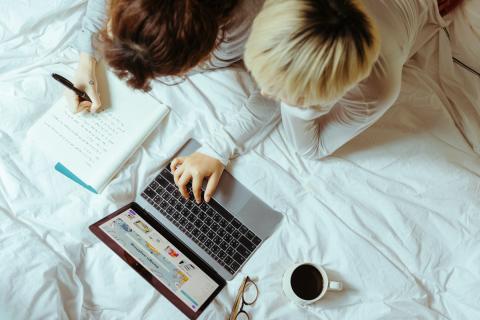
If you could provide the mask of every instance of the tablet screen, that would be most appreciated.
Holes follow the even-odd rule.
[[[164,236],[152,224],[147,221],[144,213],[140,214],[140,210],[129,207],[98,222],[96,226],[117,245],[162,284],[195,313],[219,288],[221,284],[210,276],[194,261],[185,254],[184,246],[172,243],[174,240],[171,234]],[[165,228],[162,233],[166,233]]]

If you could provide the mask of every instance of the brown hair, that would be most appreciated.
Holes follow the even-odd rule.
[[[208,58],[217,45],[223,40],[223,33],[222,28],[228,20],[238,0],[112,0],[109,15],[109,26],[104,28],[100,34],[101,46],[105,59],[119,77],[126,79],[129,86],[146,91],[150,90],[150,80],[162,76],[182,75]]]

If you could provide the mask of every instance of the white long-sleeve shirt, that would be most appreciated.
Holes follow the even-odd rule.
[[[87,4],[85,15],[82,21],[82,26],[81,31],[76,40],[76,46],[80,52],[86,53],[90,55],[95,56],[98,60],[98,56],[94,48],[94,38],[98,31],[103,27],[106,22],[107,18],[106,14],[107,8],[107,0],[89,0]]]
[[[446,24],[438,12],[436,0],[363,0],[364,4],[370,17],[374,19],[379,29],[381,42],[380,56],[368,77],[348,92],[338,101],[324,111],[320,111],[313,109],[302,109],[284,104],[281,105],[282,122],[289,141],[300,155],[312,159],[319,159],[329,155],[372,125],[393,105],[397,98],[400,90],[402,69],[407,60],[442,27]]]
[[[249,150],[263,139],[279,121],[280,113],[274,102],[260,96],[259,90],[255,90],[251,95],[238,113],[233,116],[236,117],[214,132],[205,140],[205,144],[199,151],[210,156],[217,158],[225,165],[235,156]],[[225,30],[224,41],[215,49],[207,63],[194,70],[189,74],[226,67],[242,59],[245,45],[253,20],[262,7],[264,0],[242,0],[234,10],[234,14],[230,21],[224,26]],[[82,52],[98,57],[93,45],[94,36],[106,22],[106,0],[89,0],[85,16],[82,22],[82,31],[77,40],[77,48]]]

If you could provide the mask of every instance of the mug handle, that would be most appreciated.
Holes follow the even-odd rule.
[[[342,282],[336,281],[329,281],[328,290],[333,291],[341,291],[343,290],[343,286]]]

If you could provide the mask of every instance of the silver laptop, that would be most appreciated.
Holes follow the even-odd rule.
[[[217,272],[225,280],[231,280],[259,247],[265,239],[271,235],[280,223],[282,215],[272,209],[253,194],[225,170],[222,175],[216,191],[209,203],[196,204],[192,195],[188,201],[183,198],[175,184],[168,165],[148,185],[141,194],[136,197],[135,201],[158,220],[165,227]],[[197,141],[190,139],[175,156],[185,156],[194,152],[201,146]]]

